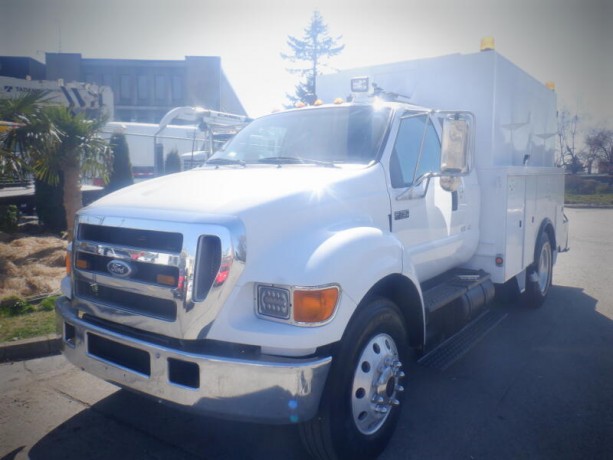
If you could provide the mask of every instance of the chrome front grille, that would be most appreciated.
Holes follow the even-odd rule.
[[[245,260],[245,244],[243,226],[235,219],[227,219],[221,223],[188,223],[80,215],[77,222],[76,238],[73,244],[73,291],[75,295],[74,305],[83,313],[146,331],[182,339],[197,339],[202,337],[207,327],[213,320],[241,271]]]

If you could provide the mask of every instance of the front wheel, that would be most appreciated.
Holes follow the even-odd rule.
[[[535,261],[532,267],[528,270],[526,284],[526,295],[525,297],[527,306],[534,308],[540,307],[544,302],[547,296],[552,283],[553,259],[552,245],[549,237],[546,232],[542,232],[537,242],[535,254]]]
[[[404,391],[403,382],[405,375],[402,369],[410,360],[407,332],[402,315],[394,303],[386,299],[375,299],[359,308],[347,327],[335,356],[318,414],[315,418],[300,425],[301,438],[306,448],[313,457],[323,460],[354,459],[367,459],[376,457],[385,447],[396,426]]]

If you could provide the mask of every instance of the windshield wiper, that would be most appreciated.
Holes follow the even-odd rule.
[[[259,158],[258,163],[271,164],[310,164],[329,167],[335,167],[334,163],[330,161],[323,161],[311,159],[302,158],[285,156],[277,156],[273,157],[269,157],[260,159]]]
[[[206,165],[235,165],[244,166],[247,164],[242,160],[235,159],[221,158],[212,158],[214,159],[210,159],[205,162]]]

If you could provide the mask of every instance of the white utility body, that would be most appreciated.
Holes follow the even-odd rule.
[[[567,222],[563,212],[563,171],[554,167],[555,93],[492,50],[477,54],[449,56],[350,70],[318,78],[319,98],[336,102],[266,115],[249,123],[201,167],[127,187],[101,199],[79,212],[71,249],[72,272],[62,283],[64,296],[57,301],[65,357],[84,370],[126,388],[213,415],[274,423],[297,423],[308,452],[320,459],[373,458],[384,448],[396,424],[414,354],[424,353],[438,336],[451,335],[479,316],[496,291],[514,292],[521,302],[535,308],[545,303],[557,254],[567,249]],[[334,99],[347,93],[351,81],[351,102]]]

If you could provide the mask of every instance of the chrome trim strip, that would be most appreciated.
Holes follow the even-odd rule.
[[[180,266],[180,258],[179,254],[166,252],[157,252],[124,246],[119,246],[89,241],[77,241],[75,251],[101,256],[111,257],[114,259],[119,259],[151,264],[178,267]]]
[[[106,275],[96,272],[92,272],[75,269],[75,273],[80,278],[92,283],[137,294],[154,297],[166,300],[177,300],[173,293],[174,289],[170,287],[165,287],[136,280],[121,278],[116,278],[110,275]]]
[[[306,421],[316,414],[332,360],[330,356],[305,359],[277,359],[273,357],[252,360],[191,353],[157,345],[109,331],[80,319],[66,297],[60,297],[56,302],[56,310],[59,320],[67,322],[75,328],[74,343],[63,342],[63,352],[67,359],[78,367],[103,379],[161,399],[182,405],[196,412],[243,420],[273,423],[294,423]],[[149,354],[151,373],[149,377],[107,361],[88,356],[86,338],[89,331],[104,338],[126,346],[145,351]],[[199,369],[200,387],[195,390],[169,381],[168,362],[169,357],[196,364]]]

